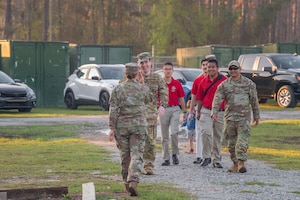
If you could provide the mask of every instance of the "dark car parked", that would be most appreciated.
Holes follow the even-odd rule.
[[[300,56],[292,54],[278,53],[264,53],[260,54],[246,54],[240,55],[238,61],[240,62],[242,69],[241,73],[245,76],[252,80],[256,84],[258,96],[260,103],[266,103],[268,99],[274,99],[280,107],[285,108],[292,108],[296,106],[298,101],[300,101]],[[227,68],[222,70],[227,71]]]
[[[34,91],[29,87],[26,84],[22,83],[21,84],[19,80],[14,80],[8,76],[8,75],[1,71],[0,72],[0,109],[6,109],[4,110],[13,109],[18,109],[20,113],[21,112],[30,112],[32,108],[36,107],[36,96]]]

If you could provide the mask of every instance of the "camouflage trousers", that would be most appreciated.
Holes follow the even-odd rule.
[[[242,160],[246,161],[247,159],[248,140],[250,135],[251,128],[250,125],[250,121],[246,119],[239,121],[231,121],[225,120],[224,132],[224,136],[228,143],[227,147],[229,151],[231,159],[233,162],[237,162],[238,160]]]
[[[156,153],[156,149],[155,148],[156,144],[157,130],[157,119],[152,119],[154,120],[147,120],[148,124],[148,125],[147,129],[148,133],[145,144],[144,152],[143,157],[144,163],[144,167],[145,171],[149,170],[153,170]]]
[[[139,174],[141,170],[143,161],[142,157],[144,150],[145,142],[147,134],[147,128],[143,126],[139,126],[141,127],[134,127],[118,128],[116,133],[115,136],[117,146],[120,152],[121,162],[122,176],[124,183],[127,183],[131,181],[139,182]]]

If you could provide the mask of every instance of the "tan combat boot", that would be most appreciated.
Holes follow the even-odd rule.
[[[233,162],[233,164],[228,170],[228,172],[231,172],[236,173],[238,170],[238,162]]]
[[[144,172],[146,176],[147,175],[154,175],[153,169],[151,168],[145,168]]]
[[[137,187],[138,183],[134,181],[130,181],[132,182],[129,182],[129,188],[130,196],[138,196]]]
[[[129,189],[129,184],[128,183],[124,183],[124,191],[128,194],[130,194]]]
[[[242,160],[238,160],[238,172],[241,173],[245,173],[247,171],[244,165],[244,161]]]

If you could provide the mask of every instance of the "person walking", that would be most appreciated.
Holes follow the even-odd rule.
[[[155,146],[156,146],[157,128],[157,120],[158,114],[161,115],[164,113],[164,108],[168,103],[168,89],[164,81],[161,76],[151,71],[152,62],[151,57],[149,52],[143,52],[137,55],[138,62],[140,68],[140,72],[138,75],[138,80],[146,85],[150,88],[151,95],[153,100],[146,105],[146,116],[148,125],[147,127],[148,133],[145,145],[143,157],[144,163],[143,162],[144,171],[145,175],[154,175],[154,163],[156,155],[156,151]]]
[[[186,118],[186,120],[182,122],[181,127],[185,127],[186,125],[188,132],[188,139],[190,147],[189,153],[194,153],[194,149],[193,145],[195,137],[196,117],[196,111],[194,108],[194,111],[192,119],[190,118],[190,114],[191,115],[189,111],[187,111]],[[189,110],[191,105],[191,100],[188,100],[186,105],[186,109]]]
[[[259,105],[257,96],[257,92],[255,83],[249,79],[241,75],[241,68],[239,62],[233,59],[228,65],[228,72],[230,76],[229,78],[220,84],[217,90],[213,101],[211,114],[214,121],[218,121],[218,109],[224,98],[226,102],[224,117],[225,120],[224,135],[228,143],[228,148],[233,165],[227,170],[230,172],[234,172],[245,173],[247,170],[244,163],[247,159],[248,140],[250,135],[251,128],[250,124],[251,120],[251,110],[252,108],[253,122],[256,126],[257,124],[258,126],[260,117],[259,110]]]
[[[211,117],[212,102],[216,91],[219,84],[227,78],[218,72],[219,68],[217,59],[208,59],[208,63],[207,65],[208,71],[208,75],[200,82],[196,98],[199,101],[197,111],[199,116],[202,134],[203,156],[204,159],[200,166],[208,166],[212,161],[213,167],[218,168],[223,168],[221,164],[221,156],[222,134],[224,124],[223,120],[224,106],[224,101],[218,109],[218,121],[213,121]]]
[[[142,163],[142,158],[145,142],[147,135],[146,107],[146,105],[152,100],[149,88],[145,85],[140,84],[136,79],[140,67],[135,63],[127,63],[125,66],[126,81],[116,86],[113,90],[110,99],[109,122],[110,133],[109,136],[111,141],[115,138],[117,146],[120,152],[123,181],[125,185],[125,191],[129,193],[132,196],[138,196],[137,185],[139,182],[139,172],[141,171]]]
[[[195,107],[198,103],[196,100],[196,96],[199,85],[199,84],[203,78],[207,76],[207,65],[208,61],[205,57],[205,59],[201,60],[201,64],[202,72],[194,81],[192,86],[191,95],[191,103],[189,113],[189,117],[191,121],[195,116],[194,116],[197,112],[197,106]],[[203,150],[202,141],[202,133],[201,133],[199,117],[196,120],[196,160],[192,163],[197,164],[201,164],[202,160],[202,148]]]
[[[163,161],[162,166],[170,166],[169,139],[169,127],[171,130],[171,138],[172,156],[172,160],[174,165],[179,165],[178,153],[179,155],[178,140],[179,127],[180,113],[181,111],[179,105],[180,104],[183,111],[183,121],[187,120],[186,119],[186,111],[184,98],[185,94],[182,86],[180,82],[172,77],[173,71],[173,64],[170,62],[166,62],[163,67],[164,79],[168,87],[169,97],[168,103],[162,116],[160,116],[161,131],[162,135],[162,148],[164,163]]]

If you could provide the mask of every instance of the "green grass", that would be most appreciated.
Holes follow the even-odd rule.
[[[280,186],[278,184],[270,183],[272,184],[268,184],[261,182],[257,182],[254,181],[250,182],[246,182],[246,185],[252,185],[267,186]]]
[[[271,120],[262,122],[257,126],[253,126],[249,140],[249,147],[248,154],[250,159],[256,159],[266,161],[271,164],[275,167],[280,169],[287,170],[300,170],[300,131],[300,120]]]
[[[21,113],[17,111],[19,110],[0,110],[0,118],[5,117],[51,117],[62,116],[83,115],[107,115],[109,111],[104,111],[98,106],[81,106],[75,110],[67,109],[64,107],[42,107],[34,108],[28,113]]]
[[[107,115],[109,111],[104,111],[98,106],[81,106],[75,110],[67,109],[64,107],[41,107],[33,108],[31,112],[27,113],[21,113],[17,111],[19,110],[0,110],[0,118],[7,117],[53,117],[62,116],[83,115]],[[298,104],[298,106],[294,108],[280,108],[275,101],[271,100],[267,100],[269,101],[265,104],[260,104],[260,109],[263,111],[271,111],[300,110],[300,104]]]
[[[270,100],[270,99],[266,102],[268,103],[262,104],[259,105],[260,109],[260,110],[265,111],[279,111],[290,110],[288,111],[293,110],[300,110],[300,104],[298,103],[296,107],[292,108],[280,108],[277,103],[278,102],[273,101],[275,100]]]

